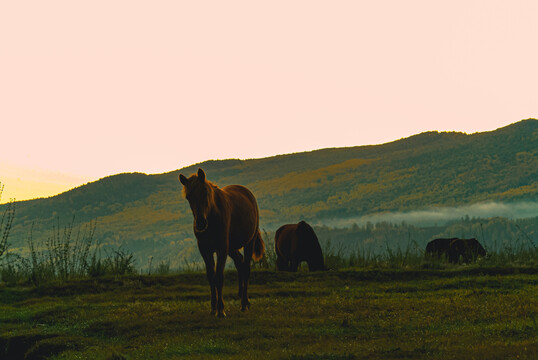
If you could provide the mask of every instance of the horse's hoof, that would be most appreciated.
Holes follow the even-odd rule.
[[[249,307],[242,307],[241,310],[243,312],[248,312],[249,311]]]
[[[217,317],[221,318],[225,318],[226,316],[226,314],[223,310],[218,312]]]
[[[211,310],[210,315],[215,316],[217,315],[217,311],[215,310]]]

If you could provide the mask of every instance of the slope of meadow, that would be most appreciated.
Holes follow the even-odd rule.
[[[536,268],[502,269],[457,267],[444,271],[348,270],[315,273],[276,273],[269,271],[253,271],[250,291],[252,306],[249,313],[240,313],[235,271],[226,273],[224,293],[228,316],[224,320],[209,315],[209,292],[204,273],[160,277],[139,276],[93,279],[46,285],[39,288],[0,285],[0,359],[86,359],[101,360],[124,359],[400,359],[536,359],[538,355],[538,282]]]

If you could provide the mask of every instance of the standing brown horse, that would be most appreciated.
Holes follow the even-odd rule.
[[[202,168],[188,178],[180,173],[179,178],[184,187],[183,192],[190,205],[194,218],[194,232],[198,243],[198,247],[206,266],[206,272],[211,291],[211,313],[221,317],[225,317],[223,297],[222,292],[224,276],[224,269],[228,254],[232,258],[238,272],[239,286],[239,296],[241,300],[241,311],[247,311],[250,306],[247,292],[250,273],[250,259],[258,260],[264,255],[265,247],[259,229],[259,211],[255,197],[246,187],[239,185],[231,185],[221,188],[206,180],[206,176]],[[217,260],[215,269],[214,253],[216,253]],[[238,251],[242,248],[245,250],[243,255]]]

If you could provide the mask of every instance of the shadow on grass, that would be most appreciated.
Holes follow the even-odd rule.
[[[58,334],[34,334],[32,335],[20,335],[0,338],[0,358],[13,360],[24,359],[45,359],[63,352],[67,350],[71,350],[78,351],[85,347],[90,340],[79,337],[75,337]]]

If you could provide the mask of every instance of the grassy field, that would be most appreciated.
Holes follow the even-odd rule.
[[[236,293],[236,273],[232,271],[226,273],[224,294],[228,317],[223,320],[210,315],[209,292],[204,273],[190,273],[162,276],[127,276],[49,283],[37,287],[20,285],[0,285],[0,359],[269,359],[401,359],[412,358],[445,359],[538,359],[538,268],[484,268],[465,266],[455,266],[444,270],[376,270],[352,269],[315,273],[301,272],[293,274],[259,270],[253,272],[250,292],[252,305],[249,313],[242,313]]]

